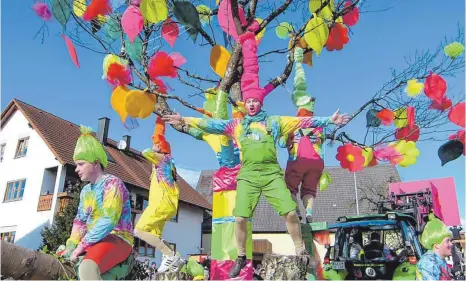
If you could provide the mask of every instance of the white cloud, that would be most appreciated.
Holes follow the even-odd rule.
[[[197,185],[200,175],[201,171],[197,171],[195,170],[182,168],[178,166],[176,168],[178,173],[189,185],[195,189],[196,189]]]

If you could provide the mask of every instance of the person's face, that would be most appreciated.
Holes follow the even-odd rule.
[[[92,163],[89,162],[84,160],[78,160],[76,162],[75,161],[76,167],[75,171],[78,175],[81,181],[90,181],[98,168],[99,164],[98,162]]]
[[[262,107],[262,105],[258,99],[254,98],[248,98],[246,101],[245,105],[248,115],[253,116],[254,116],[260,112]]]
[[[434,245],[434,248],[436,248],[439,255],[443,257],[451,256],[452,254],[452,245],[453,245],[450,237],[445,237],[440,244],[436,245]]]

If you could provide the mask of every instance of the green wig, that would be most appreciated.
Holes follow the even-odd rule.
[[[420,238],[420,241],[424,248],[429,249],[427,250],[432,250],[435,244],[441,244],[444,238],[451,237],[452,234],[442,221],[437,218],[432,212],[428,217],[428,222],[427,222]]]
[[[102,145],[92,134],[92,128],[80,125],[81,136],[78,139],[76,145],[73,157],[74,161],[80,160],[84,160],[88,162],[93,163],[98,160],[104,168],[108,166],[108,161],[106,153]]]

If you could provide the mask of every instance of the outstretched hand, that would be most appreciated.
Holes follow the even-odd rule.
[[[336,125],[342,126],[348,123],[350,119],[350,115],[346,114],[340,114],[339,112],[340,110],[338,109],[331,117],[332,122]]]
[[[162,120],[169,124],[176,125],[180,124],[182,121],[182,117],[179,113],[175,113],[177,114],[167,115],[162,116]]]

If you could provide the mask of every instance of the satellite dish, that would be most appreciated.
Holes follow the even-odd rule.
[[[122,140],[121,139],[118,143],[118,149],[123,150],[127,147],[127,145],[126,141]]]

